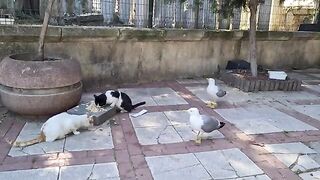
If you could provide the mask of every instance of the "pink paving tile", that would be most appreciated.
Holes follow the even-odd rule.
[[[8,118],[9,119],[7,119],[3,121],[2,122],[0,125],[0,138],[4,137],[5,135],[13,124],[13,121],[12,120]]]
[[[213,149],[213,143],[209,140],[204,140],[206,141],[202,141],[201,145],[198,145],[194,143],[196,142],[189,141],[187,148],[188,151],[191,152],[198,152],[209,151]]]
[[[320,104],[320,100],[318,99],[315,99],[311,100],[298,100],[294,101],[295,104],[300,105],[305,105],[316,104]]]
[[[115,153],[115,157],[117,162],[120,163],[129,163],[130,161],[130,157],[128,152],[125,148],[124,150],[116,150]]]
[[[130,157],[132,162],[133,167],[134,169],[141,168],[147,168],[148,166],[145,159],[144,155],[135,155]]]
[[[30,160],[30,157],[26,156],[18,157],[11,157],[7,156],[4,161],[3,164],[13,164],[23,162]]]
[[[130,143],[127,145],[128,149],[130,155],[138,155],[142,154],[141,145],[138,143]]]
[[[19,134],[23,127],[25,123],[23,122],[18,121],[14,120],[14,122],[9,130],[4,137],[5,139],[10,140],[15,140],[16,138]]]
[[[298,175],[297,175],[292,171],[286,168],[282,168],[278,169],[278,170],[282,176],[283,179],[288,179],[292,180],[296,179],[300,179]]]
[[[59,153],[58,156],[59,159],[63,159],[78,158],[84,158],[88,156],[87,153],[87,151],[76,151],[74,152],[67,152]]]
[[[115,126],[112,126],[111,130],[112,134],[113,142],[115,150],[116,149],[126,149],[127,147],[123,131],[122,132],[122,127],[119,125]]]
[[[114,156],[114,151],[109,149],[105,149],[107,150],[95,150],[87,151],[88,158],[89,157],[94,157],[109,156]]]
[[[22,162],[14,164],[6,164],[0,165],[0,172],[5,171],[12,171],[16,170],[31,169],[33,165],[34,164],[30,161],[25,161],[27,162]]]
[[[164,151],[165,153],[165,149],[166,149],[164,145],[162,144],[159,144],[155,145],[150,145],[142,146],[142,150],[144,155],[147,156],[152,156],[161,155]]]
[[[88,158],[83,158],[69,159],[65,159],[65,165],[74,165],[89,164],[93,164],[95,162],[95,158],[91,157],[86,157]]]
[[[129,131],[131,132],[125,132],[125,138],[127,143],[132,143],[130,144],[138,143],[139,143],[139,142],[134,131]]]
[[[140,169],[135,169],[135,173],[138,180],[152,180],[153,178],[149,169],[150,168],[138,168]]]
[[[40,168],[51,167],[55,167],[64,166],[66,161],[61,159],[57,159],[57,160],[39,161],[37,161],[33,162],[32,168],[36,169]]]
[[[40,155],[36,155],[26,156],[30,159],[41,160],[54,160],[58,158],[58,154],[52,153],[54,154],[46,154]]]
[[[187,148],[187,143],[173,143],[171,144],[165,144],[165,153],[168,154],[178,154],[187,153],[189,152]]]
[[[310,125],[318,129],[320,129],[320,121],[304,114],[294,110],[292,110],[281,108],[276,108],[276,109],[293,117]]]
[[[122,179],[134,178],[135,176],[135,175],[132,164],[130,163],[118,163],[118,168],[121,180]]]
[[[188,109],[192,107],[192,106],[188,104],[185,104],[181,105],[174,105],[158,106],[150,106],[142,108],[139,110],[138,110],[134,112],[138,112],[142,109],[145,109],[149,111],[147,112],[156,112],[173,111],[178,111]]]
[[[95,162],[98,163],[104,163],[115,162],[115,157],[113,156],[99,156],[95,157]]]
[[[306,134],[311,136],[316,135],[320,135],[320,131],[318,130],[312,130],[308,131],[305,131]]]

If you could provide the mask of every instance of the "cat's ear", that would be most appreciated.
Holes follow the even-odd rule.
[[[94,94],[94,96],[93,94],[94,98],[97,98],[98,96]]]

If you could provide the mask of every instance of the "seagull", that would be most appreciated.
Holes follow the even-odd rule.
[[[190,117],[189,119],[191,128],[196,131],[198,131],[195,142],[197,144],[201,144],[201,139],[200,135],[201,135],[204,133],[210,133],[223,127],[225,124],[224,122],[220,122],[220,121],[210,116],[204,115],[200,115],[199,110],[196,108],[191,108],[186,111],[189,113]]]
[[[226,95],[226,91],[222,90],[217,86],[215,84],[215,79],[211,78],[207,78],[208,81],[207,92],[213,99],[213,101],[209,101],[207,104],[207,106],[213,109],[217,107],[217,102],[216,104],[215,99],[222,97]]]

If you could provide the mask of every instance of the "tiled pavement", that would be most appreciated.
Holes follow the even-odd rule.
[[[120,114],[114,117],[116,123],[110,126],[106,123],[89,131],[82,131],[80,135],[73,136],[51,143],[42,143],[22,149],[10,148],[9,141],[29,139],[37,135],[42,124],[41,121],[28,119],[12,114],[0,105],[0,179],[102,179],[108,180],[119,179],[153,179],[157,180],[174,179],[192,180],[199,179],[235,179],[239,180],[300,179],[310,180],[315,179],[320,179],[320,129],[320,70],[298,71],[289,74],[302,80],[304,84],[303,91],[295,92],[271,92],[245,93],[229,87],[218,81],[220,85],[228,91],[227,96],[219,100],[219,107],[214,110],[207,108],[204,102],[210,99],[205,91],[206,79],[193,79],[124,86],[121,90],[128,93],[132,98],[133,102],[146,101],[146,106],[140,107],[134,112],[144,109],[148,110],[147,114],[135,118],[126,113]],[[210,134],[205,134],[206,138],[200,146],[195,145],[192,140],[196,134],[189,128],[188,115],[184,110],[197,106],[202,114],[207,114],[227,123],[226,127]],[[86,93],[83,97],[83,101],[91,101],[92,94]]]

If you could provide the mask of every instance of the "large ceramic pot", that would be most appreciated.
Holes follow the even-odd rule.
[[[47,115],[52,115],[66,110],[78,104],[80,100],[82,91],[81,74],[80,64],[76,60],[53,58],[49,58],[44,61],[33,61],[33,54],[15,54],[17,55],[6,56],[0,63],[0,93],[3,105],[7,107],[10,110],[19,114],[40,116]]]

